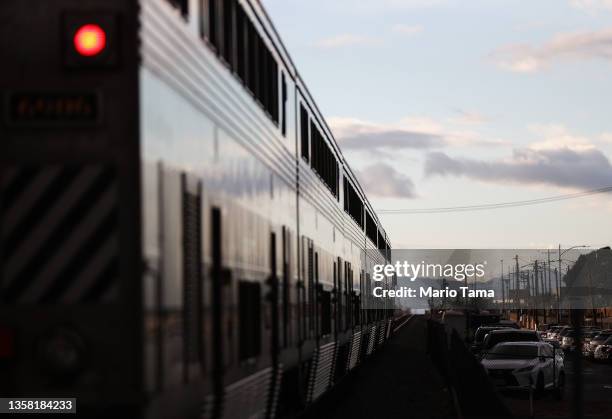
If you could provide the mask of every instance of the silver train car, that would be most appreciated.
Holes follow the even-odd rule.
[[[310,406],[388,339],[396,311],[392,302],[371,297],[371,266],[390,260],[390,241],[259,0],[4,0],[0,6],[0,88],[2,108],[0,147],[0,393],[5,397],[76,397],[79,415],[104,418],[117,413],[133,418],[243,418],[292,416]]]

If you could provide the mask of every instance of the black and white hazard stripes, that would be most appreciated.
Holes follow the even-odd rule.
[[[0,301],[8,304],[35,303],[70,303],[104,301],[112,299],[117,290],[119,242],[118,229],[117,188],[115,172],[107,166],[61,166],[4,167],[0,173]]]

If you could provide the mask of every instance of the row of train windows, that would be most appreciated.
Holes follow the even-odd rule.
[[[281,84],[281,91],[279,97],[279,69],[277,61],[240,3],[236,0],[201,0],[200,31],[201,37],[208,41],[221,59],[253,95],[273,122],[281,128],[282,134],[286,136],[286,112],[287,90],[285,77],[282,73]]]
[[[286,112],[287,90],[285,77],[282,73],[280,103],[279,107],[278,77],[279,73],[277,62],[246,13],[237,0],[201,0],[201,13],[200,20],[201,36],[209,41],[219,55],[236,74],[261,104],[275,124],[282,123],[281,128],[282,134],[286,136]],[[313,120],[309,118],[308,111],[301,104],[300,109],[301,143],[301,155],[321,178],[335,197],[339,200],[339,166],[334,154]],[[367,236],[383,250],[388,251],[389,247],[382,235],[378,230],[370,214],[366,210],[365,224],[363,203],[349,181],[344,179],[344,209],[363,230],[365,226]],[[188,0],[169,0],[185,17],[189,14]]]
[[[301,154],[304,159],[310,163],[313,170],[317,173],[334,196],[339,199],[339,166],[334,154],[313,119],[309,118],[308,112],[304,106],[300,105]]]
[[[355,189],[352,185],[350,181],[345,176],[344,181],[344,209],[354,220],[361,228],[363,231],[364,225],[364,205]]]
[[[310,163],[312,168],[321,178],[335,197],[339,200],[339,167],[336,158],[321,132],[315,123],[309,116],[309,112],[304,106],[300,104],[300,143],[301,155],[304,160]],[[388,251],[389,247],[369,212],[365,211],[363,202],[349,180],[345,176],[344,181],[344,209],[362,229],[366,228],[366,234],[381,250]],[[366,219],[364,224],[364,212]]]

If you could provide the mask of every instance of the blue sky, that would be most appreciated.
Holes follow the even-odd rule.
[[[540,0],[532,2],[501,0],[386,0],[368,1],[346,0],[263,0],[265,6],[353,168],[358,172],[375,208],[422,208],[523,200],[612,186],[612,0]],[[381,216],[395,247],[539,247],[581,244],[600,246],[610,244],[612,228],[612,195],[608,194],[551,204],[483,212]]]

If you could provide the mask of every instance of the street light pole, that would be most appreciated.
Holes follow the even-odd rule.
[[[561,269],[561,244],[559,244],[559,276],[554,275],[557,282],[557,323],[561,323]]]
[[[503,258],[500,262],[501,262],[501,277],[502,297],[502,316],[504,315],[505,309],[505,299],[504,280],[503,262]]]

